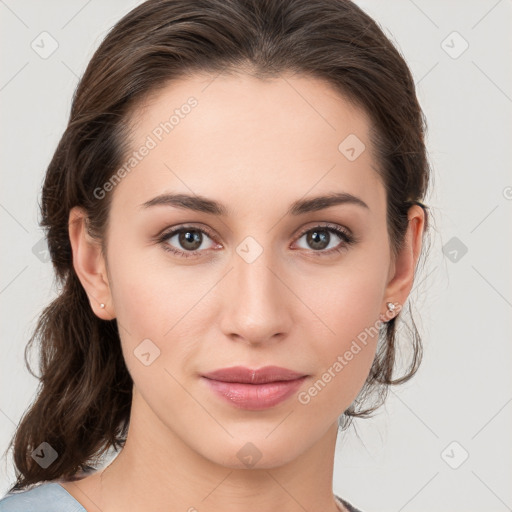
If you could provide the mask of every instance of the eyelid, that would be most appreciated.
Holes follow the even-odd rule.
[[[297,236],[298,239],[306,233],[315,229],[316,228],[321,228],[325,229],[330,228],[336,231],[340,231],[344,233],[348,238],[355,238],[351,230],[344,226],[328,222],[316,221],[308,227],[302,228],[302,229]]]
[[[165,237],[165,239],[173,235],[174,235],[183,230],[192,229],[206,233],[210,238],[215,239],[215,235],[213,233],[209,228],[201,224],[195,225],[185,223],[185,224],[170,227],[168,226],[163,229],[156,234],[152,239],[158,241]]]

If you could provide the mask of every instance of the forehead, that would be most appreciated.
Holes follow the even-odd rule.
[[[382,203],[382,188],[375,169],[369,137],[369,121],[364,112],[350,103],[324,81],[304,76],[286,75],[264,80],[245,74],[232,75],[196,75],[171,82],[150,96],[131,114],[131,154],[127,155],[124,164],[131,158],[133,166],[125,166],[127,171],[114,191],[113,206],[132,209],[156,195],[170,191],[219,198],[223,203],[233,203],[233,211],[238,211],[245,206],[261,209],[265,201],[280,199],[284,211],[291,202],[310,193],[347,192],[364,197],[367,203]]]

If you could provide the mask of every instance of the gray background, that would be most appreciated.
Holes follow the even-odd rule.
[[[418,96],[429,122],[428,147],[434,174],[434,190],[426,202],[435,214],[429,258],[418,274],[418,280],[410,299],[425,346],[425,358],[418,375],[409,383],[392,391],[385,406],[370,420],[361,420],[337,442],[333,490],[367,512],[512,510],[512,437],[512,388],[510,381],[512,305],[511,262],[512,177],[511,173],[512,69],[510,24],[512,17],[512,0],[453,1],[399,0],[361,0],[356,2],[376,19],[405,56],[418,85]],[[2,185],[0,189],[0,217],[2,240],[0,286],[1,324],[0,391],[0,449],[3,453],[22,415],[34,397],[38,381],[24,367],[23,352],[40,311],[56,294],[51,265],[40,242],[38,200],[44,173],[68,119],[72,93],[90,57],[110,28],[140,1],[0,1],[0,80]],[[10,455],[0,463],[0,494],[4,494],[14,475]],[[59,45],[51,55],[44,55],[54,44]]]

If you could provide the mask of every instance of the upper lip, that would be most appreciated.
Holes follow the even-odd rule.
[[[257,369],[252,369],[241,366],[235,366],[216,370],[203,375],[203,377],[224,382],[231,382],[244,383],[259,384],[278,381],[285,381],[294,380],[305,376],[305,374],[299,373],[292,370],[276,366],[267,366]]]

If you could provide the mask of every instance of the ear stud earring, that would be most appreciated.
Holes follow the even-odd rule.
[[[101,303],[100,306],[101,308],[105,308],[105,304],[103,303]]]
[[[389,311],[392,312],[396,309],[396,305],[395,304],[391,302],[387,302],[386,305]]]
[[[387,322],[389,321],[393,318],[395,310],[397,309],[397,304],[392,302],[387,302],[386,305],[388,311],[387,312],[384,316],[386,317],[386,320],[383,321]]]

